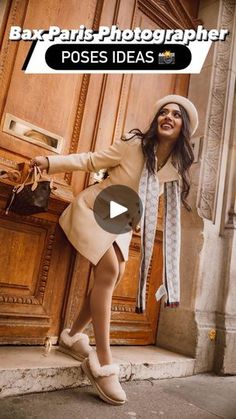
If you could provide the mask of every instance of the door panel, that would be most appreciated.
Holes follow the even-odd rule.
[[[61,154],[99,150],[108,146],[124,132],[136,127],[143,129],[147,127],[154,112],[154,103],[162,96],[169,93],[187,94],[188,75],[181,75],[139,74],[27,75],[22,72],[21,68],[30,46],[28,42],[9,42],[7,38],[11,24],[27,28],[47,28],[52,22],[62,28],[75,28],[82,24],[96,29],[100,25],[119,24],[119,28],[136,27],[148,28],[167,27],[166,7],[170,12],[171,22],[177,21],[180,28],[179,10],[183,19],[182,27],[191,19],[179,0],[175,11],[172,1],[162,2],[126,0],[82,0],[78,2],[57,0],[26,1],[5,2],[1,31],[5,35],[1,52],[2,78],[0,101],[1,128],[0,135],[0,171],[16,173],[16,182],[0,178],[0,236],[2,244],[0,250],[0,344],[10,343],[42,344],[48,335],[55,344],[61,328],[71,325],[93,283],[93,274],[90,263],[75,251],[67,240],[58,223],[59,216],[76,194],[93,182],[93,176],[83,172],[56,174],[54,178],[57,189],[51,197],[48,213],[25,217],[12,214],[5,215],[4,208],[13,184],[19,183],[27,172],[27,162],[35,155],[58,154],[41,146],[5,132],[3,128],[6,114],[10,114],[38,128],[62,138]],[[149,344],[155,342],[160,304],[155,301],[154,294],[161,281],[162,263],[162,223],[163,203],[160,197],[159,216],[153,255],[148,277],[147,292],[147,309],[145,314],[138,315],[135,310],[140,254],[140,236],[134,232],[130,248],[130,255],[124,277],[114,293],[112,304],[111,342],[126,344]],[[92,325],[86,329],[93,339]],[[166,17],[163,27],[160,16]]]
[[[0,232],[1,241],[0,256],[1,265],[0,276],[0,343],[44,343],[46,336],[51,336],[55,343],[62,326],[62,320],[74,265],[75,251],[67,240],[58,223],[58,218],[73,197],[71,179],[64,174],[56,177],[57,185],[56,194],[51,196],[48,213],[27,217],[18,216],[11,213],[6,217],[4,210],[5,205],[14,183],[7,179],[0,179],[0,201],[1,205]],[[1,118],[0,147],[0,172],[16,172],[18,184],[27,172],[27,163],[32,156],[51,154],[44,146],[25,141],[4,131],[5,114],[10,114],[24,122],[62,137],[63,145],[61,153],[69,153],[73,145],[71,139],[74,128],[78,102],[81,92],[82,75],[57,76],[45,75],[25,75],[21,69],[30,46],[30,42],[8,42],[10,25],[17,25],[27,28],[46,28],[52,23],[61,27],[75,27],[82,23],[90,27],[99,20],[101,2],[94,1],[66,2],[55,0],[38,2],[34,0],[20,2],[12,0],[8,9],[8,18],[4,20],[5,29],[1,57],[2,68],[0,108]]]
[[[67,242],[58,224],[58,217],[55,211],[55,203],[51,202],[48,215],[23,217],[9,213],[6,217],[4,210],[0,209],[0,236],[1,240],[0,257],[0,330],[1,344],[8,343],[43,343],[48,333],[52,338],[52,342],[56,342],[60,327],[60,315],[66,290],[70,283],[71,274],[70,272],[74,262],[74,252],[71,245]],[[3,208],[11,189],[10,185],[1,183],[0,192],[0,207]],[[60,212],[65,208],[65,204],[61,203],[56,210]]]

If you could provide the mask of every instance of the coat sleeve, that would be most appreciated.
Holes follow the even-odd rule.
[[[62,172],[69,172],[73,171],[78,170],[89,172],[96,172],[102,169],[118,166],[126,152],[127,142],[120,139],[114,142],[111,146],[106,149],[102,151],[71,154],[64,156],[47,156],[49,162],[49,166],[48,173],[51,174]]]

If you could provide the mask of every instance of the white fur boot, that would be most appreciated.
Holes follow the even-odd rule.
[[[125,403],[126,399],[126,395],[119,382],[119,369],[120,369],[118,364],[109,364],[101,366],[98,359],[96,350],[92,350],[89,354],[88,358],[84,360],[81,366],[84,372],[87,376],[95,389],[98,393],[100,398],[106,402],[115,405],[121,405]]]
[[[60,336],[59,343],[59,351],[60,351],[69,355],[82,362],[89,354],[93,349],[89,344],[89,336],[81,332],[79,332],[72,336],[69,335],[70,329],[64,329],[61,334]]]

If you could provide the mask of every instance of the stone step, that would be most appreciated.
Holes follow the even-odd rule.
[[[37,392],[50,391],[89,385],[90,384],[80,367],[80,362],[58,351],[57,347],[53,347],[50,353],[46,354],[44,348],[40,347],[14,346],[4,346],[0,348],[0,397],[10,396]],[[113,361],[120,364],[120,381],[139,380],[152,380],[169,378],[190,376],[194,374],[194,367],[195,359],[154,346],[112,346]]]

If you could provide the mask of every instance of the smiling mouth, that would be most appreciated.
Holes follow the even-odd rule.
[[[171,129],[174,127],[170,124],[165,123],[161,125],[161,128],[166,129]]]

